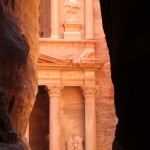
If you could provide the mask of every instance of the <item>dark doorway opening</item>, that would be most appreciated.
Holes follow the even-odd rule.
[[[46,138],[49,133],[49,98],[47,93],[44,87],[45,86],[39,86],[35,104],[34,105],[30,118],[29,123],[29,139],[30,145],[32,150],[48,150],[48,144],[46,140]]]

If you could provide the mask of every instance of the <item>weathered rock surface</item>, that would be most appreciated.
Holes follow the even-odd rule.
[[[10,32],[7,30],[3,30],[0,32],[6,32],[9,34],[1,35],[5,42],[0,41],[0,52],[2,52],[2,44],[6,50],[11,50],[7,53],[3,53],[3,56],[10,56],[15,59],[8,59],[0,62],[0,72],[1,80],[0,84],[4,90],[6,95],[5,98],[8,112],[11,124],[12,124],[13,130],[17,133],[20,138],[24,138],[27,125],[29,120],[29,116],[32,109],[37,91],[37,82],[36,63],[38,55],[38,32],[39,34],[38,27],[38,5],[39,1],[33,0],[32,2],[24,0],[20,1],[21,0],[15,0],[13,1],[1,1],[2,5],[5,6],[6,11],[11,14],[12,21],[16,22],[20,30],[16,30],[12,24],[6,24],[11,26],[12,25],[14,29],[14,32],[20,32],[19,36],[25,36],[29,44],[30,49],[25,52],[21,51],[24,47],[28,47],[28,44],[24,45],[22,41],[18,39],[18,45],[14,44],[16,43],[18,37],[10,36],[8,37],[13,38],[12,44],[8,40],[6,44],[5,36],[9,35]],[[14,148],[19,150],[19,147],[9,146],[8,149]],[[4,150],[8,145],[2,145]],[[13,32],[11,35],[15,35]],[[0,7],[0,11],[2,10]],[[16,37],[16,42],[15,40]]]
[[[95,49],[96,49],[96,56],[102,65],[102,68],[98,71],[96,75],[96,81],[98,86],[99,84],[99,90],[98,94],[96,98],[96,122],[97,146],[97,150],[112,150],[112,143],[114,138],[115,130],[115,126],[117,121],[116,118],[114,108],[114,100],[113,102],[114,96],[113,87],[111,79],[110,66],[109,54],[103,29],[102,25],[102,21],[100,9],[100,5],[99,0],[94,0],[94,34],[95,38],[97,41]]]
[[[8,13],[4,7],[0,4],[0,19],[1,17],[0,24],[0,58],[3,59],[7,59],[8,62],[8,58],[11,61],[19,62],[20,63],[24,63],[26,60],[29,49],[29,46],[27,41],[24,35],[22,35],[20,28],[15,19],[10,13]]]

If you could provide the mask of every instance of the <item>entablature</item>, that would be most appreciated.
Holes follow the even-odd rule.
[[[58,58],[55,58],[41,54],[39,57],[38,63],[37,65],[38,75],[38,79],[39,85],[47,85],[45,84],[53,85],[57,85],[74,86],[80,86],[88,84],[93,85],[95,85],[95,72],[99,70],[101,68],[101,64],[98,61],[94,60],[94,62],[92,61],[76,63],[71,62],[73,61],[62,60]]]
[[[74,40],[58,39],[52,40],[54,39],[46,38],[41,38],[39,39],[40,43],[40,53],[44,55],[53,57],[54,58],[60,58],[60,59],[65,61],[65,60],[69,62],[70,61],[75,62],[73,63],[78,63],[84,60],[85,61],[89,60],[96,61],[97,61],[95,51],[95,46],[96,40]]]

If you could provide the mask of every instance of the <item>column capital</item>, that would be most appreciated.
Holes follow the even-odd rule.
[[[48,94],[50,97],[53,96],[60,96],[61,95],[61,91],[63,88],[63,86],[52,86],[46,85],[45,89],[47,90]]]
[[[83,95],[86,97],[95,97],[97,93],[99,87],[97,86],[83,86],[79,88],[83,89],[82,90]]]

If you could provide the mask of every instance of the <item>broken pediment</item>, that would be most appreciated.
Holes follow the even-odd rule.
[[[53,57],[46,55],[40,54],[38,60],[38,66],[37,64],[38,69],[41,69],[41,67],[44,68],[42,67],[46,68],[45,67],[48,69],[49,67],[49,70],[52,66],[53,69],[58,69],[58,66],[60,70],[60,66],[62,70],[64,67],[66,71],[67,70],[71,68],[74,70],[74,69],[76,70],[77,69],[82,70],[83,68],[87,69],[85,68],[92,70],[90,69],[94,70],[92,69],[96,70],[94,69],[99,70],[97,69],[101,68],[101,65],[98,60],[94,59],[96,60],[91,60],[90,62],[90,60],[78,63],[71,62],[73,61],[70,59],[62,59]]]
[[[40,53],[38,60],[38,65],[42,64],[41,65],[43,64],[44,65],[48,64],[46,65],[59,66],[67,66],[72,62],[70,60],[66,61],[68,60],[64,60],[57,58],[56,58],[49,56],[41,54]]]

